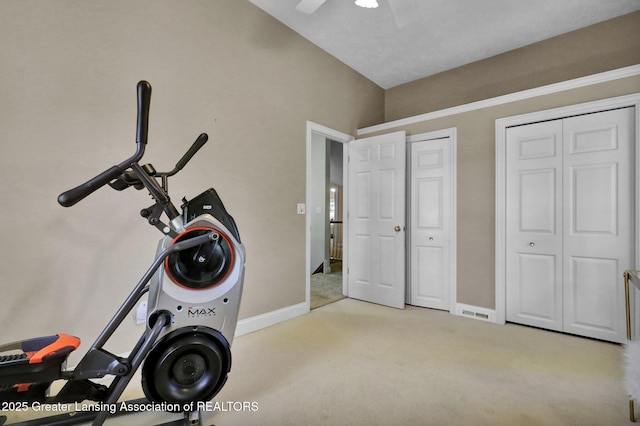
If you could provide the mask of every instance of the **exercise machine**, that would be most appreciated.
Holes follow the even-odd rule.
[[[153,262],[74,369],[66,369],[68,355],[80,346],[80,338],[66,334],[41,337],[0,345],[0,411],[15,411],[54,404],[65,407],[77,407],[79,403],[86,404],[83,413],[74,412],[23,423],[28,424],[64,425],[90,422],[100,426],[123,405],[118,401],[135,372],[141,367],[142,387],[146,398],[131,403],[185,414],[183,424],[200,425],[200,402],[210,401],[223,387],[231,367],[231,346],[235,331],[244,278],[245,252],[234,220],[212,187],[190,200],[184,198],[180,213],[168,194],[168,178],[178,173],[209,139],[202,133],[170,172],[159,172],[150,164],[140,165],[147,143],[151,84],[141,80],[137,86],[136,152],[132,156],[82,184],[59,195],[58,203],[69,208],[106,184],[119,192],[128,188],[147,189],[155,204],[141,210],[140,215],[162,233]],[[145,331],[126,357],[116,356],[103,348],[116,330],[136,307],[144,295],[148,295]],[[54,382],[61,385],[55,395],[51,388]],[[108,385],[99,382],[105,378],[112,379]],[[0,425],[7,421],[0,416]]]

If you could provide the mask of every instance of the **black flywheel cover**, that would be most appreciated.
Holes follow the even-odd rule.
[[[190,327],[177,330],[167,336],[154,347],[145,361],[142,371],[142,384],[145,395],[152,402],[164,402],[174,404],[181,404],[198,401],[210,401],[220,390],[226,381],[231,362],[231,355],[229,346],[226,340],[220,333],[210,330],[206,332],[194,331]]]

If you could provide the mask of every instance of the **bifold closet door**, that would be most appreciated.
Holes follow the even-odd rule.
[[[563,168],[564,216],[563,267],[564,331],[572,333],[601,339],[621,342],[625,340],[624,299],[622,276],[624,270],[633,268],[634,248],[634,152],[633,148],[634,132],[634,107],[615,110],[563,119],[564,163]]]
[[[634,180],[635,170],[633,145],[635,124],[633,107],[514,127],[507,130],[507,320],[529,325],[612,341],[624,341],[624,297],[620,283],[622,272],[633,266],[634,250]]]
[[[506,270],[507,321],[554,330],[561,331],[563,326],[562,290],[562,120],[555,120],[507,129],[507,236],[506,247],[507,251]]]

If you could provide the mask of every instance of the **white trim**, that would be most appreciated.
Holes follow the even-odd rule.
[[[536,122],[601,111],[610,109],[635,106],[635,167],[636,171],[635,192],[635,199],[636,212],[640,211],[640,152],[640,93],[623,96],[530,113],[498,119],[495,121],[496,143],[496,188],[495,245],[495,276],[496,282],[495,299],[496,322],[502,324],[506,322],[506,173],[505,133],[508,127]],[[640,267],[640,215],[636,214],[635,233],[635,268]]]
[[[633,288],[630,294],[630,300],[633,304],[631,307],[631,314],[635,321],[636,322],[632,321],[632,340],[637,340],[640,334],[640,315],[637,314],[640,307],[640,292],[633,286],[631,286],[635,288]]]
[[[493,323],[498,323],[496,320],[496,311],[486,308],[470,305],[458,303],[455,306],[454,314],[461,317],[468,318],[485,321]]]
[[[343,177],[342,200],[342,214],[343,218],[342,231],[342,279],[343,295],[348,297],[349,293],[348,284],[349,263],[348,248],[348,233],[349,229],[348,224],[348,205],[349,187],[348,183],[349,163],[349,149],[348,142],[343,143]]]
[[[450,128],[444,129],[413,135],[407,136],[407,143],[419,142],[421,141],[437,139],[449,137],[455,140],[457,133],[457,127]]]
[[[350,141],[355,138],[352,136],[319,124],[311,121],[306,121],[307,135],[309,135],[312,131],[323,135],[333,140],[341,142],[346,142]]]
[[[451,215],[450,219],[451,227],[451,245],[449,254],[451,259],[450,272],[451,281],[449,291],[449,312],[454,313],[456,308],[457,300],[457,127],[455,127],[409,136],[407,138],[407,144],[411,143],[444,138],[449,138],[451,146],[451,162],[450,167],[451,177]],[[410,284],[411,269],[407,270],[407,298],[409,298],[411,293]],[[410,218],[411,210],[407,207],[407,224],[411,223]],[[410,160],[408,157],[407,173],[407,177],[410,178]],[[407,194],[407,204],[410,205],[411,195]],[[410,265],[410,253],[407,253],[407,264]],[[410,240],[408,237],[407,242],[407,249],[410,249]],[[406,187],[410,187],[408,181]],[[409,157],[410,150],[407,151]]]
[[[448,116],[522,100],[587,86],[633,76],[640,75],[640,65],[634,65],[614,70],[543,86],[483,100],[440,110],[363,128],[357,130],[357,135],[360,136],[368,134],[392,129]]]
[[[345,144],[354,139],[352,136],[311,121],[306,121],[306,189],[305,202],[308,210],[310,205],[311,183],[311,168],[312,160],[311,151],[312,137],[313,133],[320,134],[332,140]],[[311,250],[311,217],[307,209],[305,221],[305,243],[306,247],[305,256],[305,301],[307,312],[310,312],[310,284],[311,268],[310,264]],[[343,225],[343,265],[348,265],[348,260],[346,256],[347,238],[346,239],[347,231],[346,225]],[[343,293],[346,294],[347,288],[346,282],[347,278],[347,274],[343,272]],[[346,199],[348,190],[347,185],[343,185],[343,206]],[[343,176],[347,176],[347,163],[343,161]]]
[[[308,304],[303,302],[296,305],[293,305],[273,311],[238,321],[235,333],[235,337],[254,332],[294,318],[309,313]]]

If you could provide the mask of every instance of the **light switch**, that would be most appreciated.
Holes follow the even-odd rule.
[[[302,215],[304,215],[306,212],[306,207],[304,203],[298,203],[297,206],[297,214]]]

